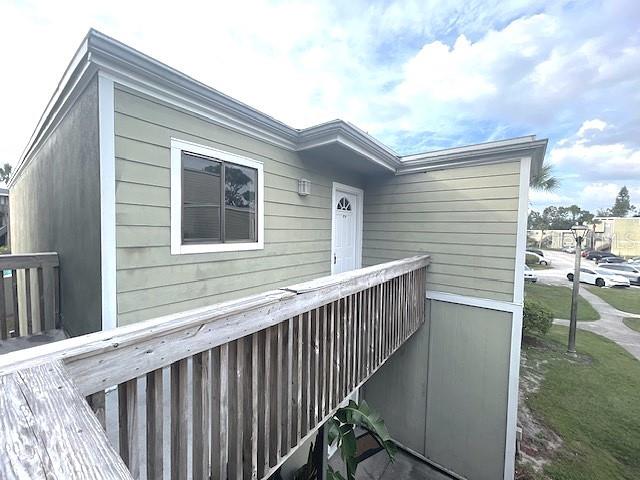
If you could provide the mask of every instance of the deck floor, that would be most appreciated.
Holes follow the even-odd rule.
[[[10,338],[5,340],[0,340],[0,355],[23,349],[39,346],[53,342],[66,339],[67,337],[63,330],[51,330],[23,337]]]
[[[379,453],[365,460],[357,466],[356,480],[451,480],[452,477],[446,475],[434,469],[426,463],[403,451],[399,450],[394,461],[392,463],[384,452]],[[342,466],[342,461],[337,453],[330,459],[330,465],[344,473]]]

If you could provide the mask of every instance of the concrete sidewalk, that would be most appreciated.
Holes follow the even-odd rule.
[[[596,295],[581,287],[580,291],[580,295],[592,305],[600,315],[600,320],[594,321],[583,321],[577,323],[578,328],[596,333],[605,337],[613,341],[625,349],[640,361],[640,333],[629,328],[621,321],[625,317],[631,317],[640,318],[640,315],[623,312],[616,309]],[[555,324],[568,326],[570,321],[563,319],[554,319]]]

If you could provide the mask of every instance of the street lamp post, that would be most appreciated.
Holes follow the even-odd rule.
[[[576,355],[575,343],[577,323],[577,316],[578,300],[580,277],[581,246],[587,230],[587,227],[583,225],[575,225],[571,227],[571,231],[574,237],[576,243],[575,254],[575,263],[573,279],[572,300],[571,304],[570,323],[569,336],[567,353],[574,356]]]

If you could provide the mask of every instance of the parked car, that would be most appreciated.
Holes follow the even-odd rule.
[[[535,248],[527,248],[526,251],[528,253],[533,253],[542,257],[544,257],[544,254],[542,250]]]
[[[537,281],[537,277],[533,270],[529,267],[530,266],[525,265],[524,270],[524,280],[529,282],[536,283]]]
[[[551,265],[551,260],[548,259],[533,252],[527,250],[526,255],[526,264],[535,264],[548,266]]]
[[[626,261],[624,258],[616,256],[605,256],[598,259],[598,258],[595,259],[595,263],[598,264],[617,264],[626,263]]]
[[[625,277],[601,268],[593,269],[586,267],[581,267],[580,272],[580,282],[595,285],[599,287],[615,287],[613,286],[629,287],[630,285],[629,279]],[[570,271],[567,275],[567,279],[573,283],[574,273]]]
[[[576,247],[566,247],[562,249],[563,252],[571,254],[575,254],[576,249],[574,248]]]
[[[607,270],[618,275],[623,276],[629,279],[630,283],[640,285],[640,264],[635,265],[633,264],[621,264],[618,263],[614,264],[603,264],[598,268],[602,270]]]
[[[585,257],[589,260],[593,260],[600,259],[604,257],[615,256],[613,253],[609,252],[600,251],[594,250],[592,250],[587,253]]]

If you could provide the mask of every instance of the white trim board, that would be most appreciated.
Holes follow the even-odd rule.
[[[524,295],[524,271],[527,233],[528,211],[528,198],[531,158],[525,157],[520,160],[520,169],[519,196],[516,243],[516,251],[514,281],[514,290],[513,301],[517,304],[522,304]]]
[[[531,165],[532,159],[528,157],[522,157],[520,165],[520,172],[519,195],[514,282],[513,302],[521,307],[514,312],[512,320],[509,376],[507,417],[505,446],[504,479],[513,479],[515,474],[516,439],[519,379],[522,325],[523,319],[524,285],[524,270],[526,251],[528,212],[528,199]]]
[[[331,243],[330,260],[331,274],[334,275],[334,264],[333,259],[335,244],[335,240],[334,236],[335,230],[335,209],[337,200],[336,191],[338,190],[355,195],[357,199],[356,222],[356,262],[355,269],[362,268],[362,253],[363,231],[364,192],[362,189],[337,182],[332,182],[331,211]]]
[[[171,255],[237,251],[260,250],[264,249],[264,178],[263,163],[260,161],[192,142],[171,138],[171,242]],[[257,170],[257,213],[256,217],[257,227],[257,242],[234,243],[182,244],[182,163],[181,154],[183,150],[215,158],[232,163],[249,167]]]
[[[102,330],[109,330],[117,327],[116,251],[116,217],[115,208],[116,204],[115,185],[115,131],[114,120],[115,116],[114,101],[114,85],[113,80],[99,73],[98,78],[99,149],[100,181],[101,268],[101,299]]]
[[[522,309],[522,306],[511,302],[502,301],[483,298],[466,296],[452,293],[437,291],[426,291],[426,297],[427,299],[463,305],[476,307],[493,310],[513,313]]]

